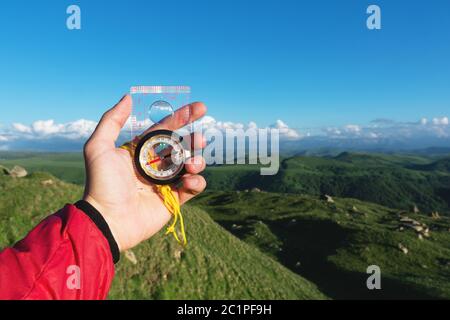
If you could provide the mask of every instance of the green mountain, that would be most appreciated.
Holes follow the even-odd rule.
[[[450,181],[449,158],[434,160],[418,156],[374,154],[358,154],[345,152],[335,157],[290,157],[282,160],[279,173],[274,176],[261,176],[257,166],[220,166],[209,168],[205,174],[210,190],[243,190],[255,187],[268,191],[286,193],[315,195],[328,194],[333,196],[354,198],[405,210],[415,205],[422,211],[428,214],[432,211],[438,211],[445,214],[450,214]]]
[[[189,246],[183,249],[170,237],[166,237],[161,233],[126,254],[122,254],[121,262],[117,266],[117,270],[110,297],[114,299],[325,299],[326,297],[310,282],[286,268],[269,256],[262,253],[256,248],[241,241],[217,224],[202,210],[191,207],[184,207],[184,212],[189,240]],[[77,201],[82,196],[82,187],[58,180],[49,174],[35,173],[25,178],[14,178],[0,173],[0,248],[12,245],[21,238],[46,216],[61,208],[64,204]]]
[[[450,171],[450,158],[446,158],[430,163],[431,164],[417,165],[411,166],[411,168],[416,170],[431,171],[439,171],[445,173],[449,173]]]
[[[273,257],[298,274],[313,282],[329,297],[338,299],[411,298],[441,298],[450,299],[450,217],[432,217],[389,208],[353,199],[331,198],[325,201],[313,196],[272,193],[255,191],[247,192],[206,192],[194,201],[195,205],[205,208],[217,222],[241,239]],[[368,290],[366,286],[367,277],[366,270],[369,265],[380,266],[382,278],[382,290]]]
[[[317,195],[326,194],[339,197],[348,197],[406,210],[415,205],[424,213],[428,214],[432,211],[438,211],[442,214],[450,214],[450,157],[437,154],[430,150],[429,158],[423,154],[394,154],[354,153],[344,152],[334,156],[297,156],[281,159],[280,170],[276,176],[261,176],[259,165],[229,165],[208,167],[204,174],[208,182],[208,190],[230,191],[250,189],[256,187],[267,191],[284,193]],[[84,164],[82,154],[78,153],[34,153],[0,152],[0,164],[9,167],[16,165],[24,166],[29,172],[43,171],[48,172],[65,181],[80,184],[84,184]]]

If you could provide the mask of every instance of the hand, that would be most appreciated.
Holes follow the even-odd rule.
[[[138,179],[133,165],[133,161],[128,151],[116,147],[115,142],[131,113],[132,101],[130,96],[126,94],[118,104],[104,114],[95,131],[85,145],[84,153],[87,176],[84,199],[97,209],[102,215],[108,224],[115,239],[121,251],[129,249],[157,233],[172,217],[151,184]],[[203,177],[197,174],[205,169],[205,161],[202,156],[188,160],[186,164],[186,173],[181,180],[181,185],[173,191],[182,205],[206,188],[206,182]],[[182,108],[175,112],[173,116],[166,118],[159,124],[153,126],[144,133],[160,129],[176,130],[204,116],[207,108],[201,103],[193,103]],[[203,148],[205,144],[204,138],[197,134],[191,139],[194,148]]]

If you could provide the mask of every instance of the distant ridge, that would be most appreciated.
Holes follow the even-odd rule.
[[[446,159],[441,159],[437,161],[430,164],[422,165],[415,165],[411,166],[411,168],[416,170],[431,171],[435,171],[446,172],[450,173],[450,158],[444,158]]]
[[[261,176],[259,165],[225,165],[208,167],[204,173],[210,190],[242,190],[256,188],[276,192],[318,195],[328,193],[333,196],[351,197],[401,209],[409,209],[414,203],[425,212],[437,211],[450,214],[450,174],[448,164],[449,155],[436,155],[431,152],[443,152],[447,149],[434,148],[429,150],[427,155],[404,153],[375,153],[342,151],[332,155],[326,155],[326,150],[321,150],[322,156],[316,156],[311,154],[299,156],[282,157],[278,174],[274,176]],[[64,180],[82,185],[84,181],[84,161],[81,153],[40,153],[24,154],[6,153],[8,159],[0,160],[0,164],[10,168],[17,164],[23,167],[29,172],[47,171]]]

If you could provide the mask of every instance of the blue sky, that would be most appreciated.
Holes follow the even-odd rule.
[[[43,1],[9,1],[0,3],[0,89],[1,93],[0,122],[4,127],[14,122],[29,124],[37,120],[53,119],[59,123],[83,119],[95,120],[134,84],[154,85],[163,84],[190,85],[193,91],[192,99],[206,101],[211,116],[222,121],[245,122],[253,121],[266,126],[280,118],[293,128],[340,126],[351,123],[366,124],[375,119],[382,118],[405,122],[449,115],[450,106],[450,1],[363,0],[259,1],[243,0],[237,1],[101,1],[97,0]],[[366,9],[370,3],[380,5],[382,12],[382,30],[372,32],[366,28]],[[66,7],[71,4],[80,5],[82,12],[82,31],[69,31],[66,27]]]

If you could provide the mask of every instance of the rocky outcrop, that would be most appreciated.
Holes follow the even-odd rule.
[[[45,180],[41,181],[41,185],[44,186],[50,186],[54,184],[54,181],[51,179],[47,179],[49,180]]]
[[[174,252],[174,257],[176,260],[180,260],[181,259],[183,255],[183,251],[180,249],[176,249]]]
[[[438,212],[436,211],[431,213],[431,218],[435,220],[439,220],[440,218],[440,216]]]
[[[16,178],[22,178],[27,176],[28,174],[26,170],[22,167],[15,165],[13,168],[9,173],[10,176]]]
[[[328,203],[334,203],[334,199],[330,196],[326,194],[324,194],[320,196],[320,199],[326,201]]]
[[[408,254],[408,251],[407,247],[405,247],[401,242],[400,244],[399,242],[398,247],[404,254]]]
[[[429,227],[425,224],[413,219],[406,216],[402,216],[404,217],[400,217],[399,221],[400,225],[398,231],[402,231],[406,229],[410,229],[414,230],[421,240],[424,237],[430,237],[429,231],[430,233],[430,231]]]
[[[138,262],[136,257],[133,251],[129,250],[126,250],[124,253],[125,258],[130,261],[133,265],[136,265]]]

